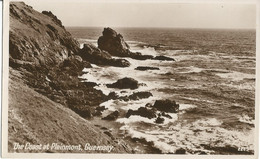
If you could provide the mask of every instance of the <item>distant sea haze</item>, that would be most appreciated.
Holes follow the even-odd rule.
[[[82,71],[86,72],[80,78],[90,82],[95,82],[98,84],[95,88],[100,90],[107,95],[112,91],[121,96],[129,95],[135,92],[146,91],[152,92],[153,96],[148,98],[134,101],[123,101],[119,99],[112,100],[112,99],[101,104],[107,108],[107,111],[126,111],[130,109],[135,110],[159,99],[168,99],[173,100],[180,104],[180,113],[169,113],[171,118],[164,117],[164,124],[156,124],[154,120],[134,115],[127,118],[122,117],[115,121],[122,124],[119,131],[124,131],[128,137],[144,139],[148,142],[152,142],[154,146],[164,153],[172,153],[181,148],[190,154],[254,154],[255,102],[255,71],[256,57],[255,52],[256,46],[255,42],[256,36],[255,30],[227,29],[188,29],[154,28],[113,28],[122,35],[129,45],[131,51],[154,56],[164,55],[175,59],[175,61],[138,60],[126,58],[131,64],[130,67],[123,68],[113,67],[103,67],[92,64],[92,68],[86,68]],[[68,27],[67,29],[81,44],[90,43],[97,46],[97,40],[102,34],[103,28],[85,27]],[[135,78],[138,82],[147,84],[140,87],[136,90],[128,90],[123,91],[113,88],[107,88],[106,84],[114,82],[125,77]],[[134,69],[139,66],[149,66],[158,67],[158,70],[152,70],[142,71]],[[239,151],[240,147],[247,148],[247,151]]]

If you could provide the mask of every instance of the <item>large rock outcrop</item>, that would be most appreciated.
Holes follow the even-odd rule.
[[[164,112],[177,113],[179,110],[179,104],[178,104],[174,101],[172,101],[167,99],[165,100],[156,100],[153,106],[155,108],[160,111]]]
[[[132,115],[136,115],[144,117],[151,119],[156,117],[157,116],[155,110],[153,109],[149,109],[145,107],[141,107],[139,108],[137,109],[139,110],[135,110],[129,109],[127,113],[126,114],[126,118],[128,118]]]
[[[93,45],[89,44],[84,44],[83,48],[80,50],[78,54],[85,60],[95,64],[102,65],[107,65],[121,67],[126,67],[130,66],[130,64],[127,60],[123,59],[116,59],[112,58],[110,54],[108,52],[104,51],[101,50]]]
[[[130,53],[129,46],[124,40],[122,35],[121,34],[117,34],[117,32],[110,28],[104,28],[103,33],[102,31],[103,36],[99,37],[98,42],[98,47],[103,50],[107,51],[112,55],[121,57],[125,57],[129,56]]]
[[[129,50],[129,46],[125,41],[122,35],[117,33],[116,31],[108,27],[109,28],[104,28],[104,30],[101,37],[99,37],[98,42],[98,47],[102,50],[104,50],[111,54],[111,55],[121,57],[130,57],[136,59],[143,60],[148,59],[152,59],[153,57],[154,56],[147,55],[143,55],[140,53],[136,53],[132,52]]]
[[[102,36],[99,37],[98,42],[98,48],[101,48],[99,49],[104,50],[111,54],[111,55],[121,57],[128,57],[139,60],[144,60],[148,59],[157,60],[161,60],[166,61],[164,60],[171,61],[176,61],[172,58],[171,58],[163,56],[157,56],[155,57],[151,55],[143,55],[139,52],[132,52],[129,50],[130,48],[128,44],[125,41],[122,35],[117,33],[116,31],[108,27],[109,28],[104,28],[103,33],[102,31]]]
[[[71,55],[79,51],[79,43],[73,39],[69,32],[66,31],[62,24],[60,20],[50,12],[43,11],[43,14],[36,11],[31,7],[22,2],[10,2],[10,22],[9,43],[10,59],[12,62],[11,64],[19,63],[24,62],[29,62],[33,65],[48,66],[58,64]]]
[[[126,89],[137,89],[139,86],[140,85],[137,80],[136,80],[132,78],[125,77],[125,78],[120,79],[116,81],[117,82],[111,84],[107,84],[108,89],[109,88],[113,88]]]

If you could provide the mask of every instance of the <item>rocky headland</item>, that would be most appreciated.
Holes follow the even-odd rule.
[[[119,117],[124,117],[128,118],[132,115],[138,115],[150,119],[154,118],[156,123],[164,123],[164,119],[160,116],[171,117],[166,113],[177,113],[180,106],[173,101],[167,100],[158,100],[153,104],[148,104],[136,110],[130,110],[126,112],[113,111],[105,117],[100,117],[102,113],[106,108],[98,105],[111,99],[117,99],[126,101],[143,99],[153,95],[149,92],[136,92],[128,96],[120,97],[115,93],[112,92],[108,95],[103,94],[102,91],[95,89],[96,83],[82,82],[79,76],[83,74],[82,70],[85,68],[92,68],[91,64],[102,66],[127,67],[132,64],[124,58],[131,58],[139,60],[159,60],[174,61],[174,59],[168,57],[162,56],[143,55],[138,52],[131,52],[128,45],[124,40],[122,35],[110,28],[105,28],[101,36],[98,40],[98,47],[86,43],[81,49],[79,44],[65,28],[60,20],[49,11],[37,12],[31,7],[22,2],[10,2],[10,9],[9,53],[9,80],[8,147],[9,152],[67,152],[69,151],[17,150],[13,149],[15,143],[20,143],[43,144],[56,142],[62,144],[79,144],[83,146],[87,143],[91,145],[110,145],[114,146],[113,153],[135,153],[130,144],[126,144],[124,139],[116,137],[116,132],[109,132],[108,129],[93,123],[99,123],[96,121],[91,122],[93,118],[101,122],[106,121],[112,122]],[[107,83],[107,87],[112,88],[136,90],[140,85],[145,85],[128,76],[111,83]],[[160,68],[145,66],[140,66],[135,69],[142,71],[151,70],[159,70]]]

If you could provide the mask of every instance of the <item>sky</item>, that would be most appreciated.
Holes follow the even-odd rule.
[[[104,2],[67,0],[63,1],[29,0],[23,0],[26,4],[30,5],[35,9],[40,12],[44,10],[52,11],[62,22],[64,26],[73,26],[108,27],[159,27],[182,28],[256,28],[256,5],[252,4],[238,3],[183,3],[166,2],[160,3],[145,2],[139,3],[136,1],[124,3],[119,1],[115,2]]]

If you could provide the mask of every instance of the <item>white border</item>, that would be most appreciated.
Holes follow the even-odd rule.
[[[257,9],[256,24],[257,22],[256,31],[256,80],[256,84],[255,103],[256,101],[255,110],[255,118],[256,122],[255,129],[255,155],[180,155],[154,154],[156,155],[148,154],[80,154],[72,153],[74,154],[64,153],[57,153],[53,154],[43,153],[8,153],[7,149],[8,141],[8,125],[7,127],[8,119],[8,90],[9,68],[9,56],[8,52],[9,32],[9,0],[4,0],[3,5],[4,6],[3,11],[3,65],[2,98],[2,157],[13,158],[103,158],[108,159],[106,158],[120,159],[124,158],[129,159],[135,158],[142,159],[152,158],[156,159],[167,158],[175,159],[173,158],[196,159],[210,158],[219,159],[231,158],[240,159],[244,158],[247,159],[253,159],[258,158],[259,152],[259,115],[259,94],[259,82],[260,70],[258,69],[260,60],[259,50],[260,51],[259,45],[260,41],[259,37],[260,35],[260,21],[260,1],[258,0],[195,0],[130,0],[77,0],[77,2],[90,2],[101,3],[105,2],[114,3],[131,3],[135,2],[142,3],[180,3],[219,3],[252,4],[256,4]],[[69,2],[73,0],[61,0],[64,2]],[[55,0],[44,0],[47,1],[52,2]],[[20,1],[18,0],[12,0],[15,1]]]

